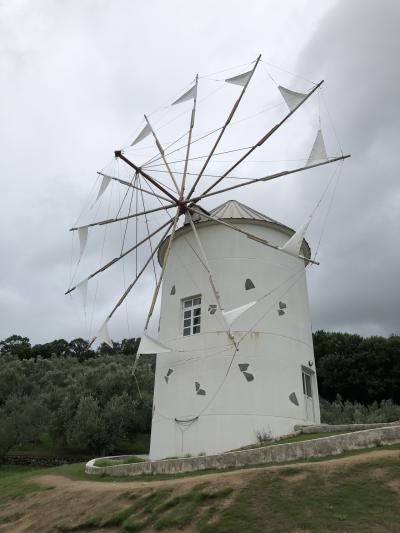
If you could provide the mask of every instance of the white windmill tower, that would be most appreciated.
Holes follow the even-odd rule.
[[[295,424],[319,422],[319,409],[305,272],[310,250],[303,238],[305,228],[298,233],[237,201],[231,200],[207,214],[198,215],[196,222],[190,220],[176,232],[163,282],[159,340],[172,351],[160,353],[157,360],[150,455],[152,459],[186,454],[215,453],[241,447],[257,442],[257,434],[276,436],[291,433]],[[159,261],[163,264],[167,240],[159,250]],[[268,242],[271,246],[260,246],[260,241]]]
[[[260,55],[248,71],[219,82],[242,87],[223,124],[194,137],[199,78],[172,105],[191,103],[188,131],[165,146],[146,114],[144,126],[129,147],[115,152],[115,161],[125,163],[130,174],[123,180],[119,169],[101,173],[102,181],[97,199],[102,199],[109,184],[126,187],[126,192],[114,217],[74,226],[79,235],[82,255],[90,228],[123,225],[121,248],[118,254],[80,282],[69,287],[68,294],[78,287],[86,300],[89,280],[134,253],[136,266],[135,275],[94,337],[111,344],[107,323],[152,263],[155,277],[155,287],[133,372],[141,354],[157,354],[150,457],[154,459],[179,455],[220,452],[254,443],[258,434],[276,436],[291,433],[295,424],[319,422],[319,408],[305,272],[307,265],[317,264],[304,237],[310,220],[296,231],[232,199],[209,212],[205,206],[209,197],[344,160],[349,155],[327,156],[320,128],[307,162],[293,168],[254,178],[231,175],[240,167],[320,88],[322,81],[303,93],[277,86],[289,110],[251,145],[217,152],[226,131],[234,124],[232,120],[261,60]],[[126,154],[148,136],[153,136],[158,153],[139,164]],[[243,153],[227,170],[207,174],[219,155],[238,151]],[[161,288],[162,292],[158,338],[149,328]],[[205,155],[194,155],[194,148],[203,146],[204,138],[216,137]],[[147,258],[137,253],[145,247],[149,247],[150,254]],[[182,159],[171,160],[170,154],[184,152]],[[154,261],[157,254],[161,269],[157,277]],[[189,163],[202,166],[189,173]],[[128,224],[134,222],[134,232],[129,234]],[[185,137],[186,141],[180,147],[175,145]],[[130,235],[133,240],[132,246],[126,243]],[[135,153],[142,161],[145,154]],[[129,191],[132,198],[125,202]]]

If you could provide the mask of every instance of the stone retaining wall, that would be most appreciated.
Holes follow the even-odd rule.
[[[66,464],[70,464],[84,462],[88,461],[89,457],[87,456],[63,456],[59,457],[26,455],[18,454],[13,455],[7,455],[0,460],[0,464],[13,465],[21,465],[43,467],[47,467],[58,466]]]
[[[331,425],[327,424],[303,426],[297,425],[294,427],[295,431],[307,434],[315,433],[334,432],[340,431],[349,432],[370,429],[386,427],[392,426],[396,426],[400,425],[400,420],[394,422],[388,423],[382,423],[360,424],[345,424]]]
[[[252,465],[302,460],[317,457],[336,455],[346,451],[400,443],[400,425],[359,431],[344,434],[298,442],[273,445],[207,456],[202,456],[190,458],[169,459],[103,467],[94,466],[95,459],[88,462],[85,471],[89,474],[105,474],[119,476],[134,476],[144,474],[169,474],[189,472],[210,469],[219,469],[248,466]]]

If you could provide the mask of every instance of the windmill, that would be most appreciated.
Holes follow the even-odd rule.
[[[234,130],[235,118],[262,60],[260,55],[249,67],[230,77],[216,80],[224,87],[233,85],[236,92],[223,122],[204,133],[196,132],[197,114],[201,93],[200,84],[208,78],[197,75],[189,87],[170,103],[168,110],[186,106],[176,119],[188,120],[184,133],[165,144],[151,116],[144,114],[144,124],[130,145],[114,153],[113,169],[99,172],[101,181],[96,200],[100,202],[112,183],[125,190],[114,217],[75,225],[71,230],[79,234],[80,256],[85,252],[89,231],[110,226],[122,226],[120,252],[78,283],[72,283],[66,294],[78,289],[86,302],[89,281],[116,264],[135,255],[135,273],[93,338],[112,345],[108,324],[115,313],[152,267],[155,278],[155,285],[146,318],[134,370],[141,355],[157,354],[150,458],[224,451],[253,443],[258,434],[277,436],[290,433],[296,423],[319,423],[319,409],[305,272],[306,267],[318,263],[304,238],[312,216],[296,231],[238,201],[237,195],[241,190],[291,175],[345,160],[350,155],[328,157],[320,123],[308,158],[294,167],[255,177],[233,175],[260,150],[321,87],[323,80],[302,93],[275,83],[277,92],[286,109],[276,123],[260,130],[260,135],[245,148],[223,144],[228,132]],[[144,139],[152,139],[157,152],[149,158],[140,152]],[[207,202],[227,192],[235,197],[212,209],[208,208]],[[151,323],[161,291],[162,295],[158,332],[151,331]],[[239,154],[222,171],[220,156]],[[204,155],[193,154],[195,147],[202,149],[211,138],[212,143]],[[150,250],[147,257],[138,253],[146,247]],[[327,187],[316,204],[317,209],[327,191]],[[127,245],[127,235],[132,237],[134,243]],[[121,178],[121,167],[127,175]]]

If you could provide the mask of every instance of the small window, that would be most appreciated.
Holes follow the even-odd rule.
[[[312,398],[312,387],[311,376],[310,374],[303,371],[302,374],[303,387],[303,391],[304,395],[310,398]]]
[[[183,336],[186,336],[195,334],[200,333],[201,319],[201,296],[197,296],[186,299],[182,301],[183,317]]]

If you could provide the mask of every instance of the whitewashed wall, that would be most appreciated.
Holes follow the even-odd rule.
[[[220,312],[210,316],[207,306],[217,303],[208,280],[208,274],[189,245],[198,250],[191,228],[180,229],[173,245],[163,284],[159,339],[176,351],[157,356],[150,457],[154,459],[204,453],[209,454],[233,449],[257,442],[257,431],[277,436],[292,432],[295,424],[320,421],[316,378],[313,376],[314,419],[307,417],[302,385],[302,366],[315,370],[304,261],[269,248],[223,226],[207,223],[196,225],[214,274],[224,309],[229,310],[271,293],[240,317],[231,326],[237,342],[245,335],[232,362],[235,349],[229,339]],[[182,299],[199,294],[202,298],[201,333],[186,337],[182,336]],[[276,244],[283,244],[289,237],[285,230],[257,221],[234,220],[235,224]],[[239,368],[238,363],[249,363],[247,371],[255,376],[249,383]],[[286,303],[285,315],[278,316],[278,301]],[[204,396],[196,394],[195,381],[207,392]],[[249,277],[256,287],[245,291],[245,281]],[[187,424],[177,423],[175,419],[187,420],[196,417],[195,421]],[[296,395],[299,405],[295,405],[289,398],[292,393]],[[173,370],[166,383],[165,377],[169,369]],[[175,285],[175,295],[169,294]]]

